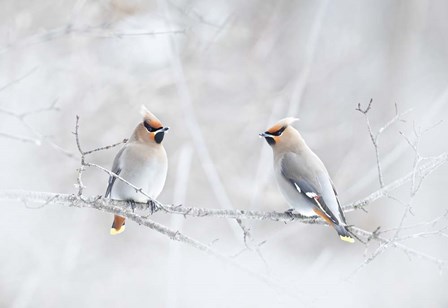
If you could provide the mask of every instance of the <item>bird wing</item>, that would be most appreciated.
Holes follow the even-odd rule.
[[[332,188],[334,192],[335,195],[338,196],[338,193],[333,182],[331,178],[329,176],[330,183],[331,181]]]
[[[303,157],[293,153],[288,153],[283,156],[281,163],[281,171],[282,175],[294,188],[298,193],[302,194],[312,201],[319,211],[323,212],[334,224],[339,224],[337,217],[335,215],[330,209],[327,204],[332,196],[328,195],[334,193],[331,181],[325,170],[317,171],[309,167],[306,163],[307,163]]]
[[[125,146],[118,152],[114,159],[111,171],[117,175],[119,175],[121,171],[121,167],[120,160],[122,155],[126,148],[126,146]],[[106,198],[110,196],[113,186],[117,178],[115,178],[117,177],[112,175],[109,179],[108,184],[105,195]]]

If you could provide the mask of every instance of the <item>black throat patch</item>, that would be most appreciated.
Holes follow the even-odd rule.
[[[265,137],[266,140],[269,145],[271,146],[275,145],[275,141],[273,137]]]
[[[160,132],[156,132],[154,138],[155,142],[159,144],[163,141],[164,137],[164,132],[162,131]]]

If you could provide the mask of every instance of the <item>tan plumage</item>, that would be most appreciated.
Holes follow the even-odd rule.
[[[163,126],[157,117],[142,106],[143,122],[138,124],[128,141],[124,146],[117,154],[113,163],[112,171],[137,187],[142,189],[145,193],[153,199],[157,198],[163,188],[166,178],[168,165],[166,151],[161,143],[164,137],[164,133],[170,128]],[[114,176],[110,177],[105,197],[132,202],[147,202],[148,198]],[[125,228],[125,221],[124,217],[115,215],[110,233],[113,235],[123,232]]]
[[[273,150],[274,158],[274,167],[275,175],[279,189],[293,210],[297,211],[303,215],[309,216],[318,215],[324,219],[327,223],[335,228],[342,240],[349,242],[354,241],[347,227],[344,215],[342,211],[338,200],[336,191],[327,170],[322,162],[318,157],[307,145],[305,141],[297,130],[290,125],[298,119],[290,118],[285,118],[276,123],[265,132],[259,135],[264,137]]]

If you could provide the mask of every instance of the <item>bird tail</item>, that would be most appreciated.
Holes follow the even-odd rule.
[[[338,225],[334,224],[333,226],[339,235],[340,239],[346,242],[353,243],[355,242],[354,238],[351,233],[347,228],[347,226],[342,225]]]
[[[116,215],[115,214],[114,219],[112,226],[110,230],[110,234],[112,235],[116,235],[122,233],[125,229],[125,218],[121,216]]]

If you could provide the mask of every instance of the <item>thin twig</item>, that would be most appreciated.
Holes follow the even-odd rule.
[[[3,91],[8,88],[16,84],[21,82],[21,81],[25,79],[31,75],[35,72],[37,71],[38,67],[36,66],[29,71],[23,75],[15,79],[0,87],[0,92]]]
[[[147,31],[133,32],[129,31],[117,32],[106,27],[108,26],[103,24],[98,26],[92,26],[76,27],[69,25],[64,26],[48,30],[42,33],[35,34],[4,46],[0,50],[0,54],[4,53],[14,48],[27,47],[34,45],[69,37],[71,35],[81,35],[90,36],[98,38],[115,38],[156,36],[170,34],[185,34],[187,29],[180,29],[168,31]]]
[[[58,151],[62,153],[66,156],[72,159],[75,159],[75,155],[72,153],[64,149],[52,141],[49,137],[42,134],[36,130],[36,128],[29,124],[27,120],[28,117],[39,113],[53,111],[59,111],[59,108],[56,106],[57,100],[56,98],[48,107],[41,108],[34,110],[21,113],[17,113],[0,107],[0,113],[13,117],[20,121],[27,130],[33,134],[34,138],[24,137],[20,137],[9,134],[3,132],[2,136],[7,138],[14,139],[26,142],[25,140],[28,139],[33,140],[35,144],[40,145],[43,143],[47,144]]]
[[[371,99],[367,107],[363,109],[360,103],[358,103],[356,110],[364,114],[370,138],[375,150],[376,161],[378,174],[378,178],[381,189],[384,187],[384,182],[380,156],[379,147],[379,138],[382,133],[393,124],[399,120],[401,120],[403,116],[410,112],[413,109],[410,109],[402,113],[399,113],[397,104],[395,104],[395,116],[390,120],[382,127],[375,133],[373,131],[370,122],[368,114],[372,107],[373,98]]]
[[[19,135],[14,135],[6,133],[0,132],[0,137],[4,137],[6,138],[15,140],[27,143],[32,143],[36,145],[41,145],[41,141],[39,139],[35,139],[27,137],[17,136]]]
[[[395,241],[391,241],[378,235],[371,232],[366,231],[356,227],[352,227],[350,230],[356,234],[356,235],[361,236],[366,238],[370,238],[378,241],[384,245],[389,245],[396,248],[401,250],[410,256],[414,256],[431,262],[436,264],[440,267],[444,268],[448,266],[448,260],[440,259],[414,249],[408,247]]]
[[[391,192],[395,190],[405,184],[411,181],[414,176],[415,170],[413,171],[378,190],[372,193],[367,197],[347,205],[343,206],[344,212],[349,212],[358,209],[366,207],[367,205],[380,198],[386,196]],[[419,173],[426,176],[428,175],[437,169],[442,165],[448,161],[448,153],[444,153],[432,158],[428,158],[426,162],[421,164],[418,169]]]
[[[125,144],[128,140],[129,139],[123,139],[123,140],[114,144],[102,147],[96,148],[95,149],[84,152],[84,155],[88,155],[93,153],[96,152],[110,149],[115,147],[121,145]]]

